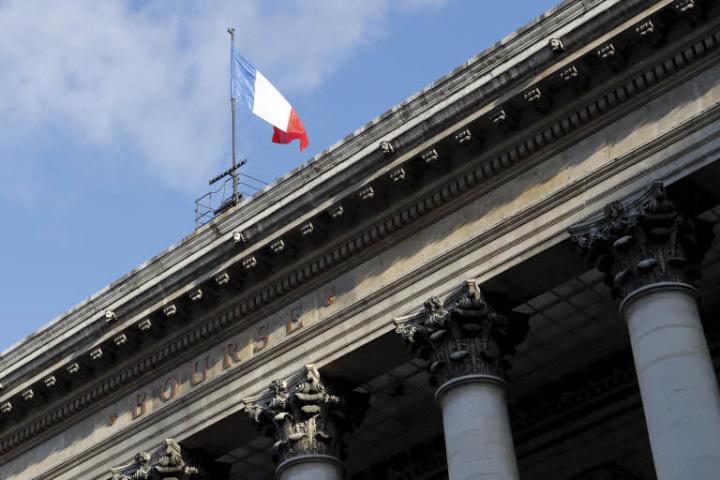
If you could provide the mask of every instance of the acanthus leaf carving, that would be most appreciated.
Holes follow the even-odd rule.
[[[275,380],[269,385],[270,399],[265,396],[246,400],[246,411],[252,420],[269,435],[274,438],[273,449],[277,454],[281,462],[300,455],[329,455],[341,459],[344,455],[344,447],[341,440],[342,435],[353,430],[360,422],[368,405],[368,395],[344,389],[342,395],[336,394],[337,387],[329,389],[314,365],[306,365],[294,381]]]
[[[109,480],[191,480],[197,478],[201,472],[199,468],[190,465],[184,460],[182,449],[180,445],[172,439],[166,439],[159,455],[157,461],[153,462],[150,454],[146,452],[141,452],[137,453],[133,464],[111,469],[111,476]]]
[[[637,289],[657,282],[676,282],[690,284],[699,276],[699,266],[713,239],[711,222],[690,218],[678,210],[668,196],[662,181],[656,181],[639,194],[625,202],[616,201],[607,205],[601,215],[569,228],[572,239],[579,247],[589,264],[604,273],[604,282],[611,288],[613,297],[621,299]]]
[[[422,311],[412,315],[395,319],[396,331],[418,357],[428,362],[432,384],[441,384],[453,379],[469,375],[486,375],[506,379],[509,366],[507,359],[515,352],[515,347],[524,340],[528,330],[528,316],[511,310],[499,300],[490,304],[474,280],[468,280],[444,299],[433,297],[426,301]]]

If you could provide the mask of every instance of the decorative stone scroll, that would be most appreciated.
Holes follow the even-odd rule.
[[[523,341],[528,330],[528,315],[512,311],[500,302],[489,303],[474,280],[467,280],[456,290],[444,299],[433,297],[425,302],[423,310],[415,314],[395,319],[396,331],[411,348],[419,358],[429,361],[431,384],[438,385],[453,379],[469,375],[488,375],[506,380],[508,367],[507,358],[514,353],[516,346]]]
[[[188,465],[184,459],[180,445],[172,439],[166,439],[160,455],[157,461],[153,462],[150,454],[146,452],[141,452],[137,454],[134,464],[111,469],[112,476],[107,480],[182,480],[199,479],[201,474],[200,469],[193,466]]]
[[[679,282],[689,284],[699,275],[699,266],[713,239],[711,222],[690,218],[682,214],[669,199],[662,181],[656,181],[639,195],[626,201],[609,203],[601,214],[569,229],[573,240],[580,248],[588,263],[605,274],[605,283],[611,287],[613,297],[621,299],[638,288],[660,282]]]
[[[271,397],[264,396],[245,400],[247,412],[252,420],[270,436],[274,437],[273,449],[278,453],[280,462],[302,455],[328,455],[338,458],[344,458],[344,447],[341,441],[341,436],[359,424],[368,406],[368,395],[345,390],[342,395],[338,395],[338,389],[329,389],[314,365],[308,365],[291,381],[274,380],[269,387]]]

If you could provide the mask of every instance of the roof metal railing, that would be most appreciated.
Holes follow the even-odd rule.
[[[247,158],[209,181],[210,186],[225,178],[225,180],[220,187],[216,190],[211,191],[196,199],[196,230],[224,212],[236,205],[242,200],[244,195],[251,196],[256,192],[263,188],[244,182],[239,181],[237,177],[242,176],[263,185],[268,185],[268,183],[255,177],[238,172],[239,168],[247,163]],[[239,184],[254,191],[252,194],[245,191],[239,190]]]

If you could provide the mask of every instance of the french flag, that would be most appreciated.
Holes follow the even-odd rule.
[[[294,109],[269,81],[238,52],[233,44],[231,48],[231,98],[244,105],[255,114],[274,126],[273,143],[286,144],[296,139],[300,139],[300,147],[301,151],[309,145],[307,134],[303,125]]]

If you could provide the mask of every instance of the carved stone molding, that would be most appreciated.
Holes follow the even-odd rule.
[[[314,227],[312,223],[311,222],[307,222],[300,227],[301,233],[304,236],[311,235],[314,231]]]
[[[383,154],[387,156],[391,155],[395,153],[395,149],[391,143],[387,141],[384,141],[380,143],[380,148]]]
[[[528,315],[511,311],[499,302],[489,303],[474,280],[468,280],[443,300],[435,296],[425,302],[423,310],[415,314],[395,319],[396,331],[419,357],[430,362],[431,383],[437,385],[453,379],[469,375],[488,375],[506,380],[508,367],[507,358],[514,353],[516,345],[523,341],[528,330]]]
[[[624,56],[621,53],[612,43],[608,43],[598,48],[596,53],[599,59],[600,59],[607,63],[611,68],[616,69],[620,69],[624,66],[625,62]]]
[[[470,130],[468,129],[463,129],[455,134],[455,140],[460,144],[467,142],[469,142],[472,138],[472,134]]]
[[[549,96],[539,88],[537,87],[526,92],[524,95],[525,100],[537,110],[542,113],[546,111],[550,105],[551,102]]]
[[[396,183],[405,181],[406,177],[405,170],[401,168],[394,171],[390,174],[390,179],[394,182]]]
[[[199,468],[188,465],[183,457],[183,453],[179,444],[171,439],[166,439],[159,458],[153,462],[150,454],[146,452],[141,452],[137,454],[133,464],[111,469],[112,476],[107,480],[182,480],[199,479],[201,472]]]
[[[269,385],[270,399],[266,395],[246,400],[246,411],[259,428],[265,429],[265,433],[274,438],[273,449],[277,452],[280,462],[302,455],[327,455],[342,459],[344,455],[344,447],[340,439],[343,434],[351,431],[360,423],[368,405],[368,395],[337,388],[329,388],[314,365],[307,365],[291,381],[275,380]]]
[[[422,158],[426,165],[435,165],[437,164],[439,159],[439,155],[436,149],[432,149],[422,154]]]
[[[222,272],[215,277],[215,282],[217,286],[224,286],[228,284],[230,279],[229,274],[226,272]]]
[[[576,66],[569,66],[567,69],[562,71],[560,75],[561,79],[566,83],[574,86],[575,89],[579,91],[585,90],[587,86],[587,77],[579,72]]]
[[[614,298],[622,299],[637,289],[652,284],[662,282],[676,282],[692,284],[694,279],[699,276],[699,266],[713,239],[712,226],[710,222],[692,219],[684,215],[677,209],[668,196],[662,181],[656,181],[639,195],[623,202],[613,202],[607,205],[602,214],[583,223],[570,227],[572,241],[576,243],[589,263],[605,274],[605,283],[610,287]]]
[[[554,53],[558,54],[564,51],[565,51],[565,47],[563,43],[560,39],[556,38],[551,38],[549,41],[549,45],[551,49]]]

